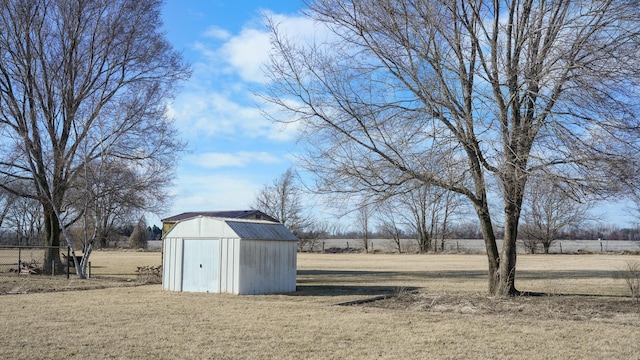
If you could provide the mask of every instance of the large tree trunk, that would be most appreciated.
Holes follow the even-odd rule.
[[[550,244],[551,246],[551,241],[545,241],[543,242],[544,254],[549,254]]]
[[[488,211],[488,205],[485,198],[478,203],[475,203],[475,209],[478,216],[487,254],[488,264],[488,277],[489,295],[497,295],[497,289],[500,289],[498,272],[500,263],[500,259],[497,246],[490,215]]]
[[[80,270],[77,269],[77,274],[80,278],[84,279],[87,278],[88,271],[89,258],[93,248],[92,243],[89,243],[83,252],[82,262],[78,265]]]
[[[421,254],[425,254],[429,252],[431,244],[431,240],[427,231],[420,225],[419,227],[418,225],[418,235],[419,251]]]
[[[479,219],[488,259],[488,270],[489,294],[493,296],[513,296],[519,293],[515,287],[516,253],[516,249],[517,229],[519,217],[519,205],[522,201],[505,201],[505,230],[502,251],[498,251],[495,234],[493,230],[493,225],[491,219],[486,193],[481,188],[479,192],[482,196],[474,203],[476,212]]]
[[[508,163],[507,170],[505,178],[503,178],[504,190],[504,212],[505,222],[503,242],[500,261],[499,280],[499,285],[494,295],[503,296],[514,296],[519,294],[515,286],[515,278],[517,251],[517,247],[518,229],[526,181],[525,170],[526,161],[519,161],[514,157]]]
[[[505,226],[499,274],[499,285],[494,295],[503,296],[514,296],[520,293],[515,289],[515,278],[517,250],[517,231],[519,215],[515,209],[508,209],[506,212]]]
[[[496,241],[491,224],[490,217],[486,216],[481,216],[481,226],[484,240],[487,253],[489,270],[488,276],[489,284],[489,294],[493,296],[514,296],[520,293],[515,287],[516,253],[516,242],[514,236],[518,235],[512,231],[505,228],[505,235],[501,253],[498,252]]]
[[[60,239],[61,229],[59,221],[53,210],[50,206],[44,205],[45,237],[44,245],[48,247],[45,252],[43,268],[43,273],[46,274],[53,274],[51,273],[61,274],[64,270],[62,262],[60,258]]]

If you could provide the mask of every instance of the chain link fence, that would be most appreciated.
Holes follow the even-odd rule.
[[[67,255],[67,247],[27,246],[0,246],[0,276],[14,274],[19,274],[40,273],[44,267],[44,261],[46,253],[52,249],[56,249],[60,252],[61,258]],[[62,264],[66,264],[65,260]]]

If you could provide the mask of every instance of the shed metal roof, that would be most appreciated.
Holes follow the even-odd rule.
[[[255,239],[278,240],[287,240],[296,241],[297,237],[287,228],[283,225],[278,223],[250,221],[243,221],[225,220],[226,224],[242,239]]]
[[[274,222],[278,222],[277,220],[259,210],[232,210],[230,211],[212,211],[190,212],[186,212],[165,218],[160,221],[165,222],[174,222],[194,218],[199,216],[220,218],[241,219],[260,219]]]
[[[279,223],[262,220],[244,219],[232,219],[215,217],[198,216],[178,221],[165,235],[165,237],[201,238],[205,239],[226,238],[236,238],[250,240],[273,240],[298,241],[297,237],[285,226]]]

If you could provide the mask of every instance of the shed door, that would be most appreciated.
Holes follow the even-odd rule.
[[[189,292],[219,292],[220,243],[220,240],[185,240],[183,250],[183,277],[182,290]]]

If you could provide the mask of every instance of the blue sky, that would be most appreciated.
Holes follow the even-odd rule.
[[[178,166],[175,184],[171,192],[176,198],[171,206],[159,214],[164,217],[187,211],[232,210],[249,208],[257,192],[266,184],[270,184],[291,166],[293,155],[296,151],[296,129],[291,126],[287,128],[272,123],[261,115],[258,105],[259,101],[251,91],[260,89],[265,78],[260,67],[266,61],[269,48],[268,34],[264,26],[264,13],[276,17],[289,31],[302,34],[313,32],[311,22],[299,14],[304,4],[299,0],[274,0],[270,1],[248,0],[225,1],[167,0],[163,10],[164,28],[170,41],[192,66],[192,78],[183,84],[176,98],[172,101],[170,109],[182,138],[188,141],[190,152],[183,156]],[[596,211],[604,215],[605,222],[629,226],[632,222],[627,206],[616,203],[607,203]],[[147,221],[159,224],[159,219],[152,216]]]
[[[191,79],[183,84],[170,109],[182,138],[188,141],[190,152],[184,155],[177,170],[177,177],[172,192],[176,197],[172,206],[159,215],[166,216],[188,211],[247,209],[262,186],[272,182],[291,166],[291,158],[295,150],[295,129],[271,123],[260,114],[258,101],[251,91],[260,88],[263,78],[260,67],[266,60],[269,47],[263,14],[268,13],[290,22],[294,26],[303,26],[306,21],[301,19],[299,13],[303,3],[296,1],[264,1],[246,0],[224,1],[168,0],[163,9],[164,27],[168,38],[192,66],[193,72]]]

